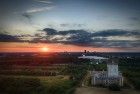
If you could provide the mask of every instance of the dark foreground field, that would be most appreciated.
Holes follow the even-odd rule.
[[[121,91],[117,92],[113,92],[106,88],[99,88],[93,87],[90,85],[86,88],[81,85],[82,81],[86,82],[86,83],[90,82],[90,79],[84,79],[89,71],[93,70],[106,70],[106,64],[98,64],[98,65],[89,63],[92,61],[88,60],[83,60],[76,58],[82,54],[80,53],[52,53],[44,54],[46,53],[35,54],[37,53],[31,54],[20,54],[16,53],[18,54],[2,54],[0,57],[0,94],[138,94],[140,89],[140,62],[139,64],[140,60],[138,57],[127,58],[127,57],[116,56],[119,60],[119,68],[122,72],[124,76],[127,80],[125,86]],[[99,53],[91,54],[93,55],[97,55],[101,56],[110,57],[109,53],[107,55]]]
[[[120,91],[110,91],[109,89],[105,88],[101,88],[97,87],[99,88],[95,87],[80,87],[82,88],[77,88],[75,92],[75,94],[140,94],[140,91],[138,91],[130,89],[124,89]]]
[[[86,66],[81,61],[81,64],[77,58],[77,57],[70,55],[66,54],[60,55],[53,53],[55,54],[46,54],[42,53],[44,54],[31,55],[33,54],[20,55],[14,54],[13,57],[10,53],[10,55],[0,57],[0,94],[72,94],[77,86],[78,86],[82,78],[86,73]]]

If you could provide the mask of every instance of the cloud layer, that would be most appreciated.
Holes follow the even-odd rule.
[[[101,47],[135,47],[140,47],[140,32],[138,31],[130,31],[117,29],[107,30],[90,32],[85,30],[76,30],[58,31],[57,30],[50,28],[44,28],[43,30],[39,31],[38,32],[38,33],[33,36],[29,35],[13,36],[12,35],[0,34],[0,41],[15,41],[20,42],[18,41],[35,42],[53,43],[71,44],[72,45],[84,46]]]
[[[44,32],[46,32],[46,41],[54,43],[61,43],[77,45],[85,46],[89,46],[104,47],[140,47],[140,42],[139,44],[140,36],[140,32],[138,31],[130,31],[114,29],[112,30],[106,30],[94,32],[90,32],[83,30],[72,30],[62,31],[58,31],[54,29],[48,28],[43,29]],[[111,39],[109,38],[112,37],[117,37],[119,38]],[[129,38],[131,39],[128,40],[128,38]],[[123,38],[124,36],[125,38]],[[126,37],[127,39],[125,39]]]
[[[17,37],[10,35],[4,34],[0,34],[0,41],[3,42],[19,42],[20,41]]]

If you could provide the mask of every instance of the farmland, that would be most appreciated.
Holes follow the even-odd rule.
[[[98,87],[98,88],[92,86],[91,84],[89,71],[95,70],[100,71],[105,70],[106,72],[106,64],[105,62],[97,64],[95,63],[97,62],[91,62],[90,60],[80,59],[76,58],[82,54],[68,53],[59,54],[57,53],[49,53],[45,54],[43,53],[41,54],[12,54],[4,55],[0,57],[0,94],[76,94],[74,93],[79,94],[80,91],[81,93],[80,94],[83,94],[88,91],[92,93],[90,94],[97,92],[97,94],[103,94],[106,92],[110,92],[108,93],[113,94],[112,92],[107,89]],[[134,89],[139,90],[139,67],[140,69],[139,62],[139,58],[119,58],[119,69],[123,74],[124,78],[125,76],[124,82],[124,86],[119,93],[127,92],[128,88],[130,90],[129,93],[131,94],[131,90],[133,92],[139,92]],[[86,88],[81,86],[84,82],[84,86],[88,86]],[[106,91],[104,92],[100,92],[101,90]]]
[[[40,56],[18,56],[12,57],[14,56],[1,57],[0,74],[0,82],[1,86],[0,89],[0,93],[5,94],[47,94],[71,94],[80,83],[81,79],[86,73],[86,68],[85,64],[81,63],[78,62],[78,59],[74,58],[76,57],[68,56],[65,57],[61,56],[51,57],[43,54],[42,56],[38,55]],[[32,61],[30,61],[34,59],[36,60]],[[77,62],[78,63],[73,63],[73,62]]]

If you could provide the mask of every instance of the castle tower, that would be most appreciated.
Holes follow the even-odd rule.
[[[108,77],[118,77],[119,76],[118,65],[116,62],[115,63],[113,59],[112,62],[111,60],[108,64],[107,62],[107,73]]]

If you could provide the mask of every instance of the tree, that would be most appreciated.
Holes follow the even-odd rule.
[[[116,84],[110,84],[108,88],[113,91],[120,91],[120,86]]]

